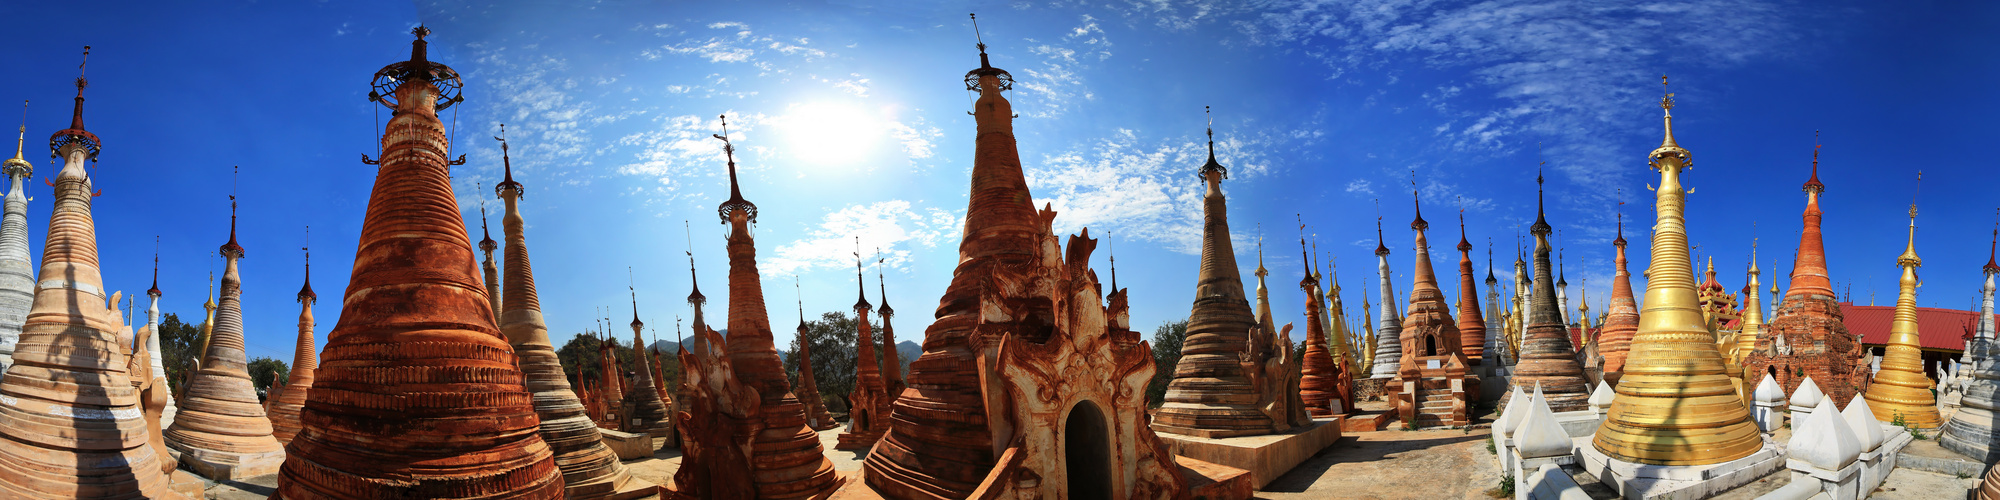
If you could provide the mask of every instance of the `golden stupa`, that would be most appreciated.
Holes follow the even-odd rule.
[[[1905,251],[1896,260],[1902,271],[1899,281],[1899,294],[1888,341],[1879,371],[1875,375],[1864,396],[1877,419],[1883,422],[1896,423],[1920,429],[1936,429],[1942,423],[1931,388],[1934,382],[1925,375],[1920,352],[1915,293],[1917,285],[1916,268],[1922,264],[1914,249],[1916,207],[1913,203],[1910,209],[1909,238]]]
[[[1725,369],[1725,361],[1705,323],[1696,298],[1696,284],[1689,257],[1684,215],[1685,195],[1679,178],[1681,170],[1690,166],[1691,153],[1676,144],[1671,127],[1672,93],[1660,101],[1665,114],[1666,135],[1661,146],[1650,153],[1650,165],[1661,175],[1656,197],[1657,220],[1652,241],[1648,286],[1641,306],[1642,315],[1613,405],[1593,438],[1594,449],[1622,462],[1675,466],[1716,464],[1750,456],[1763,446],[1761,438]]]
[[[1763,331],[1759,276],[1761,272],[1756,265],[1756,244],[1753,239],[1753,251],[1750,264],[1740,330],[1734,338],[1735,342],[1729,356],[1729,362],[1741,366],[1749,354],[1755,350],[1758,338]],[[1746,381],[1751,377],[1747,376]]]

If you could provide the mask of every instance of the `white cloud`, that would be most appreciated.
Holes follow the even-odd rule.
[[[657,50],[642,50],[640,56],[648,60],[656,60],[667,54],[691,56],[707,60],[713,63],[748,63],[767,74],[775,73],[779,74],[790,73],[787,68],[772,63],[763,56],[770,55],[794,57],[809,61],[830,57],[831,53],[810,46],[810,40],[806,38],[780,37],[755,33],[747,24],[739,22],[716,22],[705,26],[712,30],[723,31],[727,33],[703,38],[690,38],[674,44],[663,45]]]
[[[1375,194],[1371,181],[1364,179],[1356,179],[1346,185],[1345,192],[1352,193],[1361,193],[1371,195]]]
[[[914,124],[907,124],[896,121],[889,122],[891,136],[900,143],[904,151],[915,165],[915,160],[931,158],[934,154],[933,149],[936,141],[942,138],[943,132],[937,127],[928,126],[925,120],[919,117]]]
[[[871,265],[877,258],[878,248],[885,265],[892,268],[903,268],[908,264],[912,246],[936,247],[940,242],[956,241],[962,224],[961,218],[952,212],[932,207],[913,208],[909,201],[891,200],[862,205],[850,205],[826,214],[817,227],[801,239],[779,246],[773,258],[759,268],[767,275],[794,274],[815,269],[850,269],[854,265],[855,239],[859,236],[861,257]]]
[[[1048,203],[1062,215],[1055,220],[1056,231],[1070,234],[1086,226],[1110,232],[1121,238],[1164,243],[1169,249],[1190,254],[1200,253],[1201,200],[1207,188],[1194,172],[1207,158],[1206,145],[1191,138],[1157,140],[1144,138],[1131,129],[1119,129],[1112,135],[1067,151],[1044,157],[1038,164],[1024,167],[1028,183],[1037,195],[1036,206]],[[1295,146],[1316,140],[1316,135],[1301,136],[1285,132],[1262,132],[1247,134],[1224,134],[1215,146],[1218,160],[1228,168],[1231,180],[1253,179],[1269,172],[1270,153],[1284,146]],[[1224,192],[1242,184],[1224,180]]]
[[[1033,106],[1017,110],[1030,117],[1050,117],[1062,115],[1076,99],[1095,100],[1095,94],[1087,86],[1082,72],[1092,67],[1092,63],[1107,60],[1112,54],[1109,49],[1112,45],[1092,15],[1082,15],[1078,25],[1072,28],[1059,40],[1060,44],[1038,44],[1029,46],[1029,52],[1043,57],[1042,66],[1023,69],[1016,83],[1016,88],[1044,99],[1042,106]],[[1028,39],[1031,44],[1037,41]]]

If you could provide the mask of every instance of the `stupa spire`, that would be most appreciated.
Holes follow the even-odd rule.
[[[236,196],[231,194],[231,237],[219,250],[225,261],[218,304],[209,342],[199,369],[191,377],[184,391],[186,401],[172,426],[164,430],[163,437],[168,446],[182,453],[182,462],[199,475],[218,481],[251,477],[277,472],[284,457],[284,446],[274,436],[275,431],[247,370],[239,262],[246,254],[236,240]]]
[[[84,98],[83,91],[89,85],[85,73],[87,60],[91,47],[86,45],[83,51],[83,63],[79,63],[79,75],[75,82],[77,93],[74,99],[74,105],[71,123],[67,129],[58,131],[50,136],[50,149],[60,157],[68,157],[63,151],[67,146],[76,145],[85,155],[85,159],[96,162],[100,149],[100,141],[97,136],[85,129],[83,121]],[[81,175],[81,169],[77,174]]]
[[[889,306],[886,295],[886,279],[884,268],[886,260],[878,246],[877,250],[878,284],[882,304],[876,311],[882,320],[881,362],[885,388],[885,395],[891,402],[899,397],[906,386],[902,371],[902,366],[893,329],[892,320],[895,311]]]
[[[1747,282],[1741,327],[1737,335],[1734,351],[1729,358],[1730,362],[1741,364],[1748,355],[1756,348],[1757,340],[1763,333],[1763,316],[1759,276],[1761,270],[1756,266],[1758,241],[1753,237],[1752,253],[1747,274]]]
[[[5,175],[10,186],[4,201],[4,215],[0,215],[0,375],[13,366],[13,354],[21,334],[21,329],[35,296],[34,264],[30,259],[26,210],[29,199],[23,189],[24,180],[32,176],[33,165],[23,157],[28,102],[24,100],[22,123],[17,141],[16,154],[0,163],[0,173]],[[159,365],[165,359],[155,351],[151,356],[154,364]],[[170,397],[165,419],[170,418],[173,413]],[[157,343],[156,334],[148,342]]]
[[[1538,171],[1537,182],[1538,201],[1536,222],[1529,229],[1534,238],[1533,262],[1534,266],[1533,292],[1525,310],[1518,313],[1526,316],[1525,326],[1522,331],[1517,365],[1511,383],[1518,387],[1539,386],[1546,396],[1547,404],[1556,411],[1574,411],[1588,408],[1589,384],[1585,378],[1560,307],[1550,254],[1553,249],[1548,237],[1553,232],[1545,217],[1541,193],[1546,179]]]
[[[1634,338],[1609,416],[1594,434],[1593,445],[1599,451],[1621,462],[1660,465],[1704,465],[1730,461],[1754,454],[1762,445],[1759,434],[1725,369],[1723,360],[1703,323],[1688,252],[1684,213],[1686,193],[1681,186],[1681,171],[1689,166],[1691,155],[1673,142],[1670,131],[1664,145],[1649,154],[1651,168],[1661,176],[1656,193],[1656,222],[1643,310],[1648,311]],[[1672,109],[1671,92],[1661,102],[1662,109]]]
[[[1826,188],[1817,176],[1819,154],[1821,146],[1818,142],[1818,133],[1816,130],[1812,164],[1812,175],[1802,188],[1807,194],[1807,203],[1803,213],[1803,227],[1791,274],[1791,283],[1785,297],[1791,297],[1834,296],[1827,265],[1821,227],[1822,215],[1818,200]]]
[[[498,267],[494,258],[494,252],[498,247],[497,243],[490,238],[487,221],[487,214],[483,197],[479,204],[482,234],[484,238],[477,244],[483,255],[481,265],[484,288],[486,292],[488,304],[496,325],[501,323],[499,316],[502,309],[503,292]],[[484,189],[476,183],[475,188],[475,193],[480,193]]]
[[[812,338],[809,326],[804,318],[802,294],[798,276],[794,275],[796,300],[798,304],[800,320],[796,330],[796,350],[798,357],[798,372],[797,393],[802,405],[807,420],[806,425],[816,431],[835,428],[838,424],[826,409],[823,398],[818,390],[811,356]]]
[[[633,319],[629,325],[633,332],[633,357],[637,359],[638,376],[633,386],[628,389],[625,400],[631,402],[631,412],[626,418],[629,424],[624,431],[647,435],[662,435],[672,430],[669,421],[671,417],[653,377],[653,362],[647,352],[643,332],[645,325],[639,318],[636,301],[636,288],[631,269],[628,265],[628,286],[633,312]]]
[[[304,253],[304,284],[297,298],[302,307],[299,322],[299,329],[292,366],[282,387],[271,390],[268,399],[269,416],[273,430],[273,436],[282,444],[289,444],[303,427],[299,416],[316,375],[317,361],[314,330],[315,324],[311,309],[317,298],[310,286],[310,251],[308,245],[301,248]],[[306,241],[310,241],[308,225]]]
[[[1916,271],[1923,263],[1914,248],[1915,220],[1918,213],[1913,194],[1913,201],[1909,209],[1908,237],[1905,250],[1897,257],[1897,264],[1901,271],[1898,296],[1889,337],[1881,363],[1864,395],[1877,420],[1884,422],[1898,422],[1917,429],[1935,429],[1942,424],[1933,391],[1933,382],[1926,374],[1921,352],[1916,307],[1916,288],[1920,285]],[[1917,176],[1920,183],[1920,171]]]
[[[1388,259],[1390,253],[1385,244],[1382,231],[1382,217],[1379,212],[1379,199],[1377,203],[1378,217],[1378,247],[1375,252],[1378,259],[1378,278],[1383,296],[1381,304],[1381,315],[1377,329],[1378,340],[1372,358],[1371,378],[1394,378],[1399,370],[1402,355],[1401,338],[1401,316],[1397,311],[1392,274]]]
[[[1461,230],[1461,239],[1457,247],[1461,254],[1460,266],[1460,290],[1458,298],[1458,328],[1460,335],[1460,348],[1470,364],[1476,366],[1483,362],[1487,332],[1486,323],[1478,302],[1479,297],[1476,285],[1475,273],[1469,252],[1474,247],[1467,241],[1462,198],[1459,213],[1459,223]]]

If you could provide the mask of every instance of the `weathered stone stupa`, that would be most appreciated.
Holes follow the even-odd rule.
[[[1003,92],[1012,86],[1012,75],[989,64],[981,43],[981,66],[966,74],[967,89],[979,93],[973,107],[977,132],[969,203],[957,267],[924,340],[924,354],[912,364],[908,390],[894,405],[891,430],[867,457],[862,473],[867,485],[883,497],[900,500],[939,498],[1158,498],[1182,495],[1188,487],[1165,444],[1145,424],[1145,386],[1156,371],[1148,344],[1128,326],[1123,291],[1114,289],[1107,309],[1094,273],[1086,266],[1097,240],[1074,235],[1062,246],[1050,226],[1056,212],[1034,209],[1012,133],[1012,109]]]
[[[1194,300],[1179,361],[1160,409],[1154,415],[1153,429],[1159,432],[1213,438],[1273,433],[1274,422],[1255,406],[1260,390],[1252,385],[1241,357],[1250,350],[1248,343],[1251,329],[1258,328],[1239,274],[1227,221],[1226,199],[1219,185],[1227,176],[1227,169],[1215,159],[1212,125],[1209,129],[1209,158],[1197,171],[1207,187],[1203,200],[1204,214],[1200,267]],[[1313,307],[1311,323],[1319,323],[1319,307]],[[1308,299],[1317,305],[1318,296]],[[1323,400],[1317,409],[1326,409]],[[1324,336],[1316,344],[1326,344]]]
[[[751,448],[742,439],[756,433],[763,408],[761,397],[755,389],[739,380],[725,351],[723,336],[706,325],[703,310],[707,299],[699,290],[697,281],[687,301],[693,309],[692,336],[681,344],[682,390],[676,402],[682,409],[676,413],[675,429],[681,433],[683,458],[671,484],[663,489],[668,499],[743,500],[759,498],[754,476]],[[691,274],[693,270],[693,258],[690,250]]]
[[[147,325],[145,330],[147,338],[146,348],[150,357],[149,361],[152,377],[161,379],[161,385],[156,389],[164,395],[169,390],[164,381],[167,376],[164,365],[162,352],[159,342],[159,325],[160,313],[158,303],[163,294],[157,286],[158,264],[158,255],[156,250],[154,269],[153,284],[148,290],[149,304],[147,311]],[[162,403],[160,422],[161,430],[170,427],[178,411],[174,398],[169,395]]]
[[[1541,197],[1542,176],[1537,173],[1538,197],[1537,218],[1530,229],[1535,241],[1533,253],[1534,267],[1533,291],[1525,311],[1527,326],[1523,332],[1518,362],[1514,369],[1510,383],[1521,388],[1539,387],[1553,412],[1588,410],[1589,384],[1585,378],[1567,327],[1562,321],[1552,274],[1550,254],[1552,249],[1547,236],[1553,231],[1545,217]]]
[[[164,431],[166,445],[180,453],[180,461],[198,475],[220,481],[267,475],[275,472],[285,457],[284,446],[275,439],[271,421],[266,414],[247,369],[241,300],[241,281],[237,263],[246,253],[236,240],[236,202],[232,194],[230,238],[219,250],[225,260],[216,315],[208,347],[184,394],[184,406],[173,424]]]
[[[1458,321],[1461,351],[1468,362],[1473,366],[1478,366],[1482,363],[1487,339],[1487,322],[1481,313],[1476,286],[1476,278],[1469,252],[1473,247],[1467,239],[1462,208],[1459,215],[1461,230],[1461,240],[1456,247],[1461,253],[1461,259],[1459,264],[1460,276],[1460,291],[1458,299],[1458,310],[1460,315]]]
[[[633,331],[633,352],[639,371],[625,398],[626,403],[630,408],[627,419],[631,424],[625,431],[655,437],[664,437],[670,428],[666,406],[654,384],[652,362],[645,347],[643,336],[644,323],[639,319],[636,302],[636,290],[632,290],[634,318],[630,325]]]
[[[168,476],[163,473],[163,457],[147,442],[149,434],[125,355],[130,332],[113,307],[119,294],[106,297],[99,269],[91,207],[92,191],[85,166],[96,159],[101,148],[98,137],[84,129],[82,117],[86,80],[79,76],[71,125],[51,135],[50,148],[65,164],[55,177],[52,213],[41,263],[41,275],[65,277],[37,289],[14,354],[15,364],[0,381],[0,394],[9,401],[0,407],[0,497],[124,499],[180,497],[168,491]]]
[[[274,437],[282,444],[289,444],[303,427],[299,415],[315,378],[318,363],[316,354],[315,325],[312,309],[318,298],[310,285],[310,264],[308,250],[304,283],[297,295],[297,300],[301,305],[298,336],[295,346],[295,357],[282,390],[269,398],[269,416],[272,423]]]
[[[1487,288],[1485,316],[1485,345],[1483,350],[1481,365],[1491,368],[1489,375],[1506,375],[1505,360],[1510,356],[1506,337],[1505,312],[1499,298],[1500,284],[1494,273],[1491,242],[1489,237],[1488,261],[1488,275],[1483,282]],[[1482,394],[1485,399],[1496,399],[1502,396],[1502,390],[1492,394]]]
[[[1803,184],[1806,200],[1801,234],[1790,275],[1790,285],[1781,299],[1774,294],[1777,309],[1752,352],[1744,358],[1745,371],[1753,378],[1763,374],[1773,376],[1786,393],[1795,392],[1802,381],[1808,377],[1841,409],[1861,392],[1869,375],[1864,348],[1848,330],[1830,280],[1821,227],[1822,214],[1818,201],[1826,186],[1817,177],[1819,150],[1816,144],[1809,179]]]
[[[322,362],[300,418],[305,428],[290,443],[276,494],[290,500],[417,497],[555,499],[564,495],[562,478],[545,441],[514,353],[495,325],[464,223],[450,189],[447,133],[435,111],[460,102],[458,73],[426,58],[427,28],[419,26],[410,60],[387,65],[375,74],[372,100],[395,111],[382,136],[382,153],[339,323],[329,332]]]
[[[497,315],[502,309],[502,286],[493,253],[498,248],[498,244],[491,238],[487,225],[487,217],[483,199],[480,205],[482,239],[478,245],[484,257],[481,263],[483,280],[488,296],[488,302],[495,315],[494,321],[496,325],[501,322]]]
[[[1317,284],[1317,278],[1307,269],[1299,287],[1308,294],[1306,306],[1307,332],[1301,370],[1300,395],[1304,407],[1311,417],[1323,417],[1336,415],[1334,408],[1339,408],[1338,414],[1355,410],[1352,391],[1342,391],[1344,365],[1330,355],[1319,312],[1320,301],[1312,291]],[[1259,322],[1269,321],[1267,293],[1264,280],[1268,273],[1263,264],[1260,244],[1259,266],[1256,272],[1258,280],[1259,310],[1263,315]],[[1289,323],[1283,334],[1289,337]],[[1302,256],[1306,255],[1302,243]]]
[[[1664,143],[1649,154],[1650,164],[1660,175],[1656,196],[1657,220],[1653,237],[1642,321],[1633,339],[1614,402],[1593,438],[1593,449],[1620,463],[1672,466],[1700,466],[1728,462],[1758,453],[1764,442],[1724,368],[1724,361],[1705,325],[1695,294],[1695,280],[1689,257],[1684,215],[1686,193],[1680,180],[1681,170],[1691,165],[1691,153],[1674,142],[1670,111],[1673,105],[1670,93],[1660,104],[1666,110]]]
[[[1630,349],[1632,339],[1636,333],[1640,317],[1631,283],[1631,276],[1628,270],[1626,251],[1627,242],[1622,236],[1622,210],[1617,217],[1617,237],[1612,241],[1615,248],[1614,265],[1615,269],[1612,281],[1612,296],[1607,309],[1607,315],[1598,339],[1599,353],[1604,359],[1602,367],[1604,382],[1615,387],[1622,376]]]
[[[892,318],[895,313],[888,303],[886,295],[886,277],[880,268],[882,260],[878,259],[878,285],[881,295],[881,306],[876,312],[882,318],[881,363],[881,371],[883,375],[886,400],[891,403],[900,396],[907,385],[904,379],[903,371],[892,325]]]
[[[1971,350],[1975,359],[1962,376],[1970,376],[1958,410],[1945,424],[1938,443],[1946,448],[1983,462],[1992,462],[1995,458],[1996,448],[2000,448],[2000,432],[1996,432],[1996,423],[2000,423],[2000,380],[2000,365],[1994,362],[1991,343],[1995,337],[1994,303],[1995,297],[1995,275],[2000,273],[2000,262],[1996,262],[1995,250],[2000,248],[2000,227],[1994,231],[1994,241],[1989,248],[1989,262],[1981,268],[1985,281],[1982,291],[1980,315]]]
[[[730,265],[728,334],[726,351],[736,378],[761,398],[759,417],[761,430],[749,441],[755,444],[751,457],[756,496],[760,498],[802,498],[818,496],[831,491],[841,484],[815,433],[805,426],[804,408],[792,391],[775,347],[756,263],[756,252],[751,227],[757,216],[757,207],[741,196],[733,156],[733,147],[724,138],[729,170],[731,197],[719,206],[718,214],[730,229],[726,238]]]
[[[1924,430],[1937,429],[1942,423],[1933,390],[1934,382],[1926,376],[1920,349],[1916,311],[1916,269],[1922,264],[1914,249],[1916,207],[1913,203],[1910,208],[1909,238],[1904,252],[1898,256],[1897,263],[1902,270],[1896,309],[1880,370],[1874,376],[1864,395],[1877,420]]]
[[[802,296],[799,305],[800,320],[796,333],[796,350],[799,357],[798,366],[798,387],[796,394],[804,407],[808,426],[816,432],[834,428],[839,425],[827,410],[823,398],[818,389],[811,359],[811,341],[812,335],[803,314]]]
[[[881,374],[882,370],[875,352],[875,341],[869,319],[872,306],[865,298],[864,274],[859,252],[859,240],[857,236],[856,266],[858,299],[854,306],[857,329],[856,341],[857,345],[856,373],[854,387],[848,398],[851,405],[847,430],[839,435],[835,448],[842,450],[858,450],[870,448],[887,431],[891,402],[887,395]]]
[[[1426,232],[1430,224],[1421,217],[1421,201],[1413,179],[1414,219],[1410,227],[1415,231],[1413,281],[1405,322],[1401,325],[1402,349],[1397,375],[1385,389],[1384,394],[1391,397],[1400,418],[1410,428],[1468,425],[1471,419],[1471,406],[1478,394],[1478,377],[1469,373],[1470,365],[1461,348],[1461,334],[1437,281],[1429,251]]]
[[[35,288],[34,271],[29,255],[26,209],[29,199],[22,190],[23,181],[33,175],[33,165],[24,158],[25,129],[25,111],[24,122],[20,128],[16,154],[0,164],[0,174],[8,177],[10,185],[4,201],[4,212],[0,212],[0,376],[14,364],[13,356],[25,318],[34,299]],[[159,363],[158,353],[153,352],[153,363]]]
[[[1400,358],[1402,354],[1401,339],[1401,317],[1397,310],[1392,275],[1388,261],[1390,251],[1386,246],[1381,226],[1381,219],[1378,215],[1378,246],[1374,253],[1378,258],[1378,277],[1382,292],[1381,315],[1377,331],[1378,343],[1372,356],[1373,364],[1370,378],[1387,379],[1395,377],[1400,366]]]

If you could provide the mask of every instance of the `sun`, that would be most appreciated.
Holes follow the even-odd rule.
[[[806,163],[831,166],[852,164],[868,157],[879,143],[884,131],[883,126],[873,112],[860,106],[843,102],[821,101],[793,105],[774,125],[787,146],[789,155]]]

